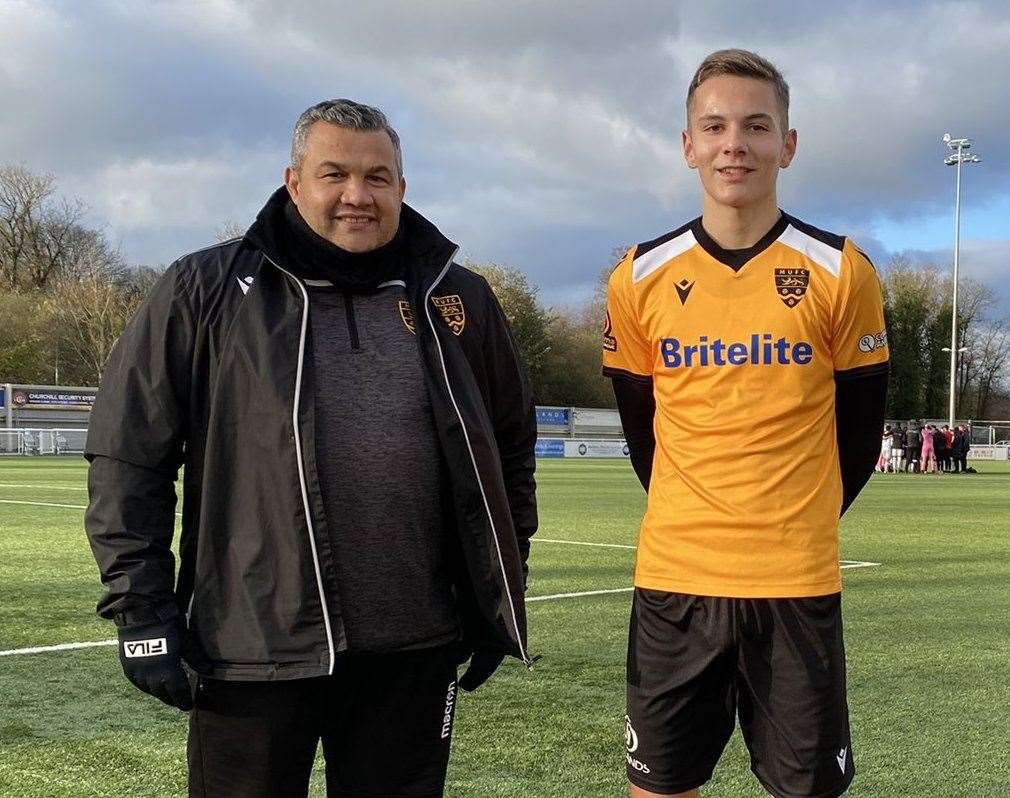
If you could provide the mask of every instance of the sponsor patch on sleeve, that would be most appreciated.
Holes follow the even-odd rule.
[[[871,353],[877,350],[887,348],[888,343],[886,329],[875,334],[866,334],[860,337],[858,341],[858,348],[861,353]]]

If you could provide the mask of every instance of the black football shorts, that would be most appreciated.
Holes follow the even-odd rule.
[[[321,739],[326,763],[327,795],[345,798],[436,798],[443,794],[457,693],[456,668],[464,654],[458,645],[379,655],[338,655],[333,676],[269,682],[243,682],[199,678],[188,740],[189,795],[193,798],[295,798],[308,795],[310,772]]]
[[[776,599],[742,599],[694,596],[636,588],[633,599],[627,666],[626,762],[629,781],[642,788],[656,793],[677,793],[697,788],[709,780],[739,716],[753,771],[765,789],[778,798],[835,798],[846,791],[854,775],[845,684],[845,664],[839,594],[808,598]]]

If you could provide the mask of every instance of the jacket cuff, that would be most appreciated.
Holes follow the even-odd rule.
[[[178,607],[173,603],[158,606],[154,605],[141,605],[118,611],[111,617],[117,628],[162,624],[176,619],[179,615]]]

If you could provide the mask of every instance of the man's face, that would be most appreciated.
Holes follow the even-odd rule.
[[[781,109],[772,83],[751,78],[722,75],[705,80],[696,90],[689,111],[688,128],[682,135],[684,156],[689,166],[698,170],[706,194],[715,204],[741,209],[751,207],[774,198],[778,169],[788,167],[795,153],[797,139],[795,130],[783,131]]]
[[[391,140],[385,131],[362,131],[344,128],[321,121],[313,124],[307,137],[304,157],[298,170],[285,169],[285,182],[292,200],[307,223],[317,234],[347,251],[359,253],[375,249],[390,241],[398,230],[401,207],[406,185],[397,167],[395,151]]]

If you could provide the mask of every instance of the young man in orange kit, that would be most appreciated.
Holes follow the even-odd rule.
[[[723,50],[706,57],[689,86],[683,148],[686,163],[700,173],[704,213],[683,227],[632,248],[610,276],[603,362],[614,387],[634,469],[649,495],[639,539],[628,653],[627,768],[632,798],[692,798],[711,776],[739,716],[756,778],[776,798],[832,798],[845,792],[855,775],[847,709],[840,597],[838,521],[870,476],[879,451],[889,359],[879,282],[871,262],[849,239],[819,230],[779,210],[775,180],[796,154],[797,133],[788,126],[789,88],[774,65],[747,50]]]

